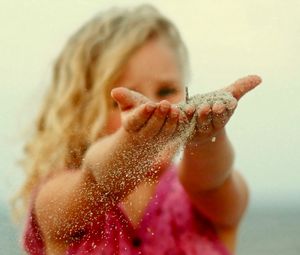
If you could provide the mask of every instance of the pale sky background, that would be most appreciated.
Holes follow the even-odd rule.
[[[190,94],[201,93],[220,88],[231,83],[240,77],[250,74],[259,74],[263,79],[262,85],[243,98],[227,129],[236,151],[236,165],[246,178],[250,187],[253,204],[270,203],[282,204],[289,203],[300,203],[300,155],[299,151],[300,139],[300,98],[300,0],[244,0],[210,0],[162,1],[154,0],[147,3],[152,3],[177,25],[189,49],[192,73],[190,84]],[[68,37],[83,23],[99,11],[114,5],[124,5],[142,3],[146,1],[122,1],[70,0],[50,1],[42,0],[20,1],[0,0],[0,86],[1,90],[0,97],[0,142],[1,167],[0,174],[0,202],[7,202],[8,197],[14,192],[23,180],[21,169],[17,167],[16,162],[21,156],[21,148],[26,132],[36,113],[49,80],[49,76],[53,62]]]

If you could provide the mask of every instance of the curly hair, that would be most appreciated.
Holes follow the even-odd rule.
[[[80,28],[67,42],[55,63],[52,75],[51,85],[45,99],[34,126],[32,135],[25,145],[25,154],[22,163],[27,178],[13,202],[14,210],[21,215],[28,206],[32,191],[44,178],[57,173],[67,168],[75,169],[80,167],[86,150],[95,140],[104,135],[103,131],[107,116],[109,95],[114,83],[120,77],[122,70],[132,53],[145,43],[149,39],[155,37],[164,37],[176,53],[181,70],[185,72],[187,64],[187,51],[176,27],[153,7],[148,5],[143,5],[131,9],[119,8],[113,8],[105,12],[101,12]],[[18,209],[17,203],[20,202]]]

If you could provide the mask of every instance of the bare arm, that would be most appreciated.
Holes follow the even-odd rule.
[[[113,95],[118,102],[122,112],[122,127],[113,134],[98,141],[90,147],[86,154],[82,168],[74,171],[65,172],[51,179],[41,187],[35,202],[35,210],[40,227],[47,243],[66,243],[71,242],[92,223],[101,225],[104,214],[110,207],[118,203],[130,193],[134,187],[144,180],[149,172],[154,171],[153,164],[161,147],[156,145],[158,141],[163,141],[162,145],[171,137],[176,130],[179,117],[179,110],[171,107],[169,103],[165,101],[155,104],[137,94],[124,89],[115,90]]]
[[[230,142],[226,134],[224,127],[230,118],[240,98],[249,91],[256,87],[261,81],[259,77],[255,76],[250,76],[239,80],[232,85],[222,90],[232,95],[232,99],[224,103],[217,101],[210,105],[201,105],[198,110],[197,114],[198,118],[198,129],[191,141],[186,145],[183,158],[180,167],[179,177],[196,208],[214,224],[221,237],[229,249],[233,252],[235,243],[235,236],[239,222],[246,208],[248,201],[248,191],[247,186],[240,174],[233,169],[234,157],[234,153]]]
[[[121,189],[120,179],[113,177],[114,169],[106,167],[115,159],[121,155],[117,152],[130,147],[125,141],[126,134],[120,130],[114,134],[98,141],[93,146],[88,152],[82,169],[67,171],[53,177],[41,187],[36,199],[35,205],[36,213],[42,232],[53,239],[71,239],[78,231],[82,231],[88,226],[90,222],[101,221],[102,214],[113,205],[113,201],[118,202],[128,191],[133,184],[129,179],[126,183],[126,191],[125,186]],[[94,155],[101,159],[94,162],[92,162]],[[101,170],[107,172],[101,174]],[[125,170],[125,168],[121,168],[120,171]],[[95,169],[97,164],[97,172]],[[134,154],[129,155],[134,157]],[[106,185],[101,184],[106,182]]]
[[[216,225],[226,227],[235,226],[239,221],[246,207],[248,198],[248,194],[246,185],[239,174],[233,168],[234,154],[230,143],[225,133],[222,129],[216,137],[216,142],[208,141],[200,146],[191,145],[187,145],[184,154],[180,170],[180,179],[195,204],[200,211]]]
[[[207,141],[207,144],[203,144],[203,148],[196,150],[189,145],[185,150],[180,173],[180,179],[188,193],[190,198],[197,209],[214,224],[218,235],[230,252],[234,253],[236,246],[236,239],[239,223],[248,203],[248,189],[244,180],[240,174],[232,168],[233,158],[233,152],[224,130],[216,138],[216,142]],[[196,162],[202,162],[199,166]],[[213,154],[208,152],[213,150]],[[189,169],[189,171],[184,171],[184,169]]]

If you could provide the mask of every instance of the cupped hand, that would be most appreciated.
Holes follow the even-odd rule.
[[[134,137],[143,141],[157,138],[164,141],[172,138],[172,137],[178,128],[180,121],[186,121],[186,115],[174,105],[165,100],[163,100],[157,103],[139,93],[123,87],[119,87],[112,90],[111,95],[113,99],[117,102],[121,112],[122,126],[128,133],[134,134]]]
[[[261,83],[261,78],[256,75],[252,75],[245,77],[238,80],[229,86],[217,91],[201,95],[197,95],[189,99],[187,106],[192,105],[197,110],[195,110],[197,121],[197,130],[196,135],[201,136],[210,137],[215,135],[219,130],[223,129],[229,120],[237,106],[238,102],[243,96],[254,88]],[[186,112],[187,116],[188,114],[187,110]]]

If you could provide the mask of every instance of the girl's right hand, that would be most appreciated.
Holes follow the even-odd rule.
[[[123,87],[113,88],[111,93],[112,98],[117,102],[121,113],[122,127],[129,133],[134,134],[134,137],[143,142],[149,141],[152,139],[156,138],[161,141],[167,141],[172,138],[178,129],[180,122],[186,122],[187,118],[183,111],[181,111],[174,105],[165,100],[156,103],[139,93]]]

